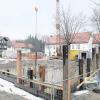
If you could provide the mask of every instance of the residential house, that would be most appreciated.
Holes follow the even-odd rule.
[[[20,42],[12,41],[11,47],[9,48],[7,48],[7,50],[3,52],[3,57],[12,58],[16,58],[16,56],[17,50],[21,50],[22,53],[30,53],[32,48],[33,48],[33,45],[31,44],[26,44],[22,42]]]
[[[92,39],[93,41],[92,36],[90,32],[83,32],[81,33],[76,33],[76,34],[70,46],[70,54],[69,58],[72,60],[74,60],[76,56],[77,55],[82,52],[84,53],[82,54],[86,56],[86,53],[89,52],[90,52],[90,55],[89,55],[91,58],[92,48]],[[59,35],[53,35],[55,36],[51,36],[48,38],[47,39],[45,47],[45,54],[48,56],[54,56],[52,55],[56,56],[57,54],[58,48],[59,50],[59,46],[60,44],[62,50],[62,46],[66,43],[63,41],[65,41],[63,36],[62,35],[59,39]]]
[[[7,44],[9,40],[7,37],[0,36],[0,51],[6,50],[7,48]]]
[[[70,46],[70,59],[73,60],[74,60],[77,55],[79,55],[79,53],[83,54],[80,56],[83,56],[85,59],[88,55],[91,59],[92,55],[92,42],[93,40],[92,33],[88,32],[83,32],[79,33],[76,33],[76,34]]]
[[[23,54],[24,53],[29,53],[33,47],[33,45],[31,44],[27,44],[23,42],[19,42],[13,41],[12,44],[12,49],[18,51],[16,50],[21,50]]]
[[[46,39],[46,43],[45,43],[45,55],[50,57],[50,56],[57,56],[58,53],[59,53],[60,50],[62,50],[62,45],[63,45],[64,40],[63,37],[61,35],[59,39],[59,35],[52,35],[50,37],[47,37],[47,39]],[[61,49],[59,50],[59,49]],[[60,48],[59,47],[60,47]]]
[[[2,57],[2,53],[5,49],[6,51],[8,47],[8,42],[10,42],[9,38],[7,37],[0,36],[0,57]]]
[[[96,53],[100,52],[97,50],[100,50],[100,33],[96,33],[98,34],[94,34],[93,37],[93,49],[96,49]]]

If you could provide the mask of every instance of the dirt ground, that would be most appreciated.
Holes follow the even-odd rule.
[[[100,100],[100,94],[98,93],[90,92],[87,94],[85,94],[78,96],[73,97],[72,100]]]

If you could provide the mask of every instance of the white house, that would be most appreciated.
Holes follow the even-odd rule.
[[[93,48],[96,48],[96,53],[99,53],[100,49],[100,33],[96,33],[98,34],[94,34],[93,37]]]
[[[91,58],[92,56],[92,44],[93,40],[92,33],[88,32],[84,32],[80,33],[77,33],[70,46],[70,59],[75,59],[75,56],[79,54],[79,53],[83,54],[83,55],[86,59],[87,56]],[[86,55],[87,54],[89,55]]]
[[[32,51],[29,49],[33,48],[32,44],[26,44],[22,42],[19,42],[13,41],[11,47],[9,48],[7,48],[7,50],[2,52],[2,56],[8,58],[16,58],[17,50],[21,50],[22,53],[30,53]]]
[[[52,35],[46,39],[45,48],[45,55],[50,57],[51,56],[57,56],[57,55],[61,49],[62,52],[63,37],[61,35],[59,39],[59,35],[53,35],[52,37]]]
[[[76,33],[76,34],[70,46],[70,59],[75,59],[75,56],[79,54],[81,52],[86,52],[84,53],[88,52],[91,54],[89,55],[91,58],[92,50],[92,43],[93,39],[91,33],[89,32],[83,32],[81,33]],[[64,41],[64,37],[62,35],[59,39],[59,35],[56,35],[48,37],[45,45],[45,54],[48,56],[54,56],[52,55],[56,56],[58,51],[59,51],[59,44],[61,46],[61,50],[62,52],[62,47],[64,43],[65,45]]]

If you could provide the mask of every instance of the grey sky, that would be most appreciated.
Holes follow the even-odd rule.
[[[55,32],[54,26],[55,22],[54,17],[55,19],[55,1],[57,0],[0,0],[0,34],[3,35],[10,37],[12,39],[22,39],[26,38],[29,34],[36,35],[34,34],[35,32],[34,28],[35,20],[35,13],[34,9],[35,5],[37,5],[39,10],[38,13],[38,36],[40,36],[46,34],[50,34]],[[70,6],[70,7],[74,13],[82,12],[82,10],[85,15],[90,15],[92,11],[91,10],[91,4],[90,0],[60,0],[61,4],[61,8],[62,6],[65,10],[66,9]]]

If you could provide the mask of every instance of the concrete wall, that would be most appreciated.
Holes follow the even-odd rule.
[[[50,67],[52,68],[46,68],[46,73],[45,80],[46,78],[45,82],[49,83],[57,83],[58,86],[59,85],[62,85],[62,82],[59,81],[62,81],[63,79],[63,69],[61,68],[54,68]],[[58,84],[57,82],[59,82]]]

